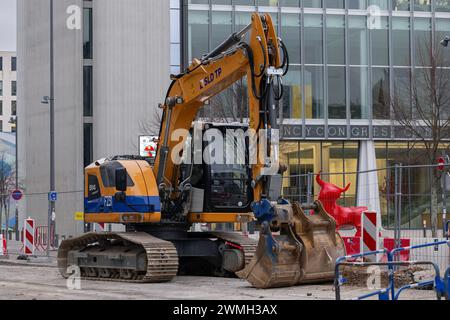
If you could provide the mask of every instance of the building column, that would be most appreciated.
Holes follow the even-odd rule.
[[[376,211],[378,214],[379,221],[381,221],[379,190],[378,177],[376,171],[359,173],[358,177],[357,200],[357,206],[366,206],[370,210]],[[367,141],[361,141],[359,151],[359,160],[358,171],[362,171],[375,170],[376,168],[376,158],[374,141],[369,140]]]

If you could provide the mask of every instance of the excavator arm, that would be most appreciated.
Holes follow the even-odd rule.
[[[183,191],[179,189],[178,180],[178,172],[170,153],[180,140],[184,140],[201,106],[210,101],[211,98],[223,91],[237,81],[247,75],[248,85],[249,109],[249,129],[257,132],[261,129],[266,129],[266,133],[270,138],[271,130],[277,128],[277,122],[275,102],[275,94],[273,86],[276,81],[280,92],[281,78],[287,70],[288,62],[287,52],[277,37],[270,15],[266,14],[261,15],[254,13],[251,18],[251,23],[239,32],[233,34],[215,49],[200,60],[195,59],[185,72],[174,77],[167,93],[165,101],[159,139],[160,144],[154,166],[154,173],[163,199],[173,199],[174,195]],[[254,181],[254,199],[259,200],[264,193],[264,180],[260,178],[262,169],[265,165],[260,159],[264,157],[258,157],[258,161],[253,166],[252,170]],[[243,38],[247,33],[251,34],[249,43],[243,42]],[[171,139],[173,132],[183,133],[175,139]],[[285,63],[281,63],[281,50],[285,53],[284,57]]]

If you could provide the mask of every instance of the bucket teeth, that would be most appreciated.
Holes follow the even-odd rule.
[[[339,256],[345,255],[345,249],[343,241],[335,229],[336,224],[333,218],[325,212],[320,202],[315,202],[315,213],[310,216],[306,215],[301,206],[297,203],[277,206],[278,209],[288,213],[288,221],[277,222],[280,227],[280,235],[273,235],[267,222],[262,222],[260,237],[255,255],[250,263],[243,270],[236,273],[239,277],[250,282],[252,286],[259,288],[269,288],[290,286],[310,282],[331,281],[334,277],[334,263]]]

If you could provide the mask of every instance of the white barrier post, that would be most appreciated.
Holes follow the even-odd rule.
[[[366,252],[379,250],[379,224],[376,212],[370,211],[364,211],[361,216],[362,222],[361,220],[362,225],[361,246],[363,254]],[[378,254],[376,255],[371,255],[364,257],[373,262],[378,262],[380,258]]]
[[[97,232],[102,232],[106,231],[105,228],[105,223],[94,223],[94,231]]]
[[[5,256],[7,255],[6,240],[3,236],[4,235],[0,233],[0,256]]]
[[[31,218],[27,218],[29,219],[25,219],[24,228],[24,234],[23,238],[24,244],[24,253],[27,255],[32,255],[34,254],[35,246],[35,220]]]

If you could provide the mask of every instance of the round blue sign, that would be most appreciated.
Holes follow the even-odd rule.
[[[12,193],[12,198],[17,201],[18,201],[22,198],[23,194],[21,190],[14,190]]]

